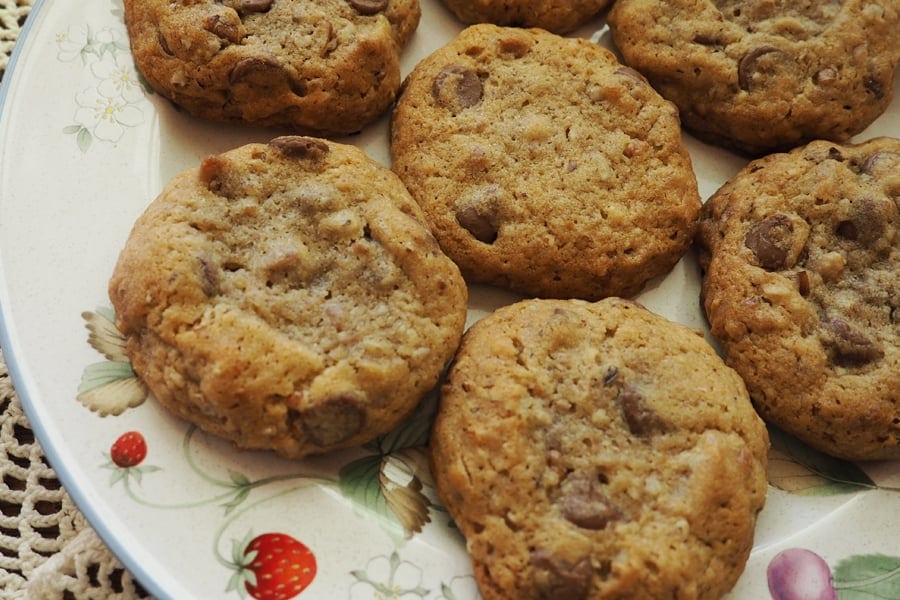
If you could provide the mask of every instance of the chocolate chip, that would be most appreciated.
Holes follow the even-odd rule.
[[[534,569],[534,583],[540,598],[548,600],[552,599],[581,600],[589,597],[593,575],[593,571],[589,557],[585,557],[574,563],[555,555],[547,549],[538,548],[531,552],[530,563]]]
[[[868,157],[863,163],[861,167],[862,172],[875,177],[882,177],[891,174],[895,174],[900,171],[900,153],[896,152],[882,150],[874,153]]]
[[[837,80],[837,71],[830,67],[826,67],[815,73],[813,77],[813,82],[817,85],[827,85],[832,83]]]
[[[634,69],[629,67],[624,66],[616,69],[615,74],[622,75],[642,85],[647,84],[647,80],[645,79],[643,75]]]
[[[861,331],[840,318],[830,318],[823,323],[826,329],[826,335],[825,342],[831,351],[832,359],[836,364],[847,366],[859,366],[883,358],[884,350],[878,342],[869,338]]]
[[[865,79],[864,84],[865,89],[877,99],[880,100],[885,97],[885,84],[880,80],[873,77],[869,77]]]
[[[273,72],[277,71],[282,72],[282,68],[280,63],[276,59],[268,57],[249,57],[238,61],[229,74],[229,83],[234,84],[247,80],[251,80],[257,77],[262,77],[266,78],[270,77]]]
[[[843,238],[852,241],[856,241],[860,244],[866,246],[872,245],[883,238],[887,225],[888,217],[884,212],[881,205],[868,196],[862,196],[853,200],[850,220],[843,220],[836,226],[836,233]]]
[[[269,11],[274,0],[239,0],[238,7],[238,11],[241,13],[260,13]]]
[[[617,399],[627,426],[630,432],[634,435],[641,437],[657,432],[665,431],[667,427],[665,422],[647,405],[643,396],[634,386],[626,385],[619,393]]]
[[[858,232],[855,224],[851,221],[841,221],[836,228],[836,233],[843,238],[851,240],[856,240],[858,237]]]
[[[459,225],[469,232],[475,239],[482,243],[491,244],[498,238],[498,226],[493,215],[479,211],[478,207],[472,206],[459,208],[456,214],[456,219]]]
[[[744,54],[738,62],[738,84],[741,90],[750,91],[752,77],[757,70],[757,63],[760,58],[768,54],[777,53],[784,54],[781,50],[773,46],[766,45],[755,47]]]
[[[574,473],[565,479],[560,486],[560,495],[557,501],[564,518],[579,527],[591,530],[603,530],[612,521],[620,518],[620,512],[603,492],[601,485],[597,478],[585,473]]]
[[[360,15],[373,15],[386,9],[389,3],[389,0],[348,0],[348,2]]]
[[[325,399],[314,406],[297,414],[297,419],[308,438],[315,444],[322,447],[329,447],[347,440],[363,429],[366,419],[366,412],[360,401],[354,396],[344,394]]]
[[[212,297],[218,295],[220,287],[219,269],[213,261],[207,257],[201,257],[199,260],[200,265],[201,283],[201,289],[207,297]]]
[[[239,20],[230,22],[222,15],[212,15],[204,21],[204,28],[218,37],[231,43],[239,43],[242,38],[242,28]]]
[[[619,373],[618,368],[614,366],[609,366],[604,376],[603,381],[604,386],[610,386],[615,382],[618,377]]]
[[[692,41],[695,43],[706,46],[723,46],[725,45],[720,36],[712,33],[708,33],[698,32],[693,36]]]
[[[217,194],[222,194],[222,180],[221,175],[226,165],[224,161],[218,156],[208,156],[201,162],[198,175],[199,182],[210,191]]]
[[[293,158],[304,158],[314,160],[322,159],[330,150],[327,142],[317,138],[302,136],[281,136],[273,139],[268,143],[269,146],[278,150],[286,156]]]
[[[460,110],[470,108],[477,105],[481,102],[483,93],[483,85],[477,73],[470,69],[457,65],[451,65],[441,70],[433,82],[431,92],[434,99],[438,105],[451,110]]]
[[[798,287],[799,293],[804,297],[808,296],[811,290],[811,287],[809,275],[807,271],[804,270],[797,273]]]
[[[160,30],[157,34],[157,40],[160,46],[164,53],[170,56],[175,56],[169,45],[166,39]]]
[[[793,241],[794,227],[790,218],[783,214],[776,214],[768,217],[754,226],[746,235],[744,242],[746,247],[754,254],[760,266],[770,271],[783,269],[786,265]]]

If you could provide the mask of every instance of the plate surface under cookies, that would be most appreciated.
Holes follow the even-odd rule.
[[[312,583],[296,598],[371,598],[388,586],[404,599],[477,598],[470,560],[458,531],[435,502],[430,481],[417,466],[423,431],[419,414],[395,432],[361,448],[296,461],[281,459],[270,452],[240,451],[175,419],[152,399],[123,406],[127,380],[99,388],[93,375],[125,372],[128,364],[110,360],[91,346],[82,313],[104,314],[110,308],[105,286],[133,222],[174,175],[199,164],[204,157],[251,142],[267,142],[275,133],[194,119],[143,87],[132,67],[118,0],[88,0],[80,3],[40,0],[0,89],[0,305],[3,353],[19,396],[50,463],[77,504],[110,547],[156,598],[240,598],[238,590],[228,590],[234,547],[250,533],[278,532],[306,543],[318,566]],[[897,461],[858,463],[834,461],[775,434],[769,472],[769,499],[759,518],[754,547],[744,573],[724,600],[756,600],[769,597],[767,567],[777,555],[820,557],[817,568],[832,575],[831,584],[896,596],[897,577],[865,578],[864,572],[898,563],[896,532],[900,471]],[[699,268],[691,250],[668,275],[652,280],[638,298],[655,312],[700,330],[706,326],[698,304]],[[403,73],[463,29],[439,3],[423,0],[422,23],[400,60]],[[745,158],[684,136],[704,200],[748,162]],[[112,442],[129,430],[144,436],[149,450],[143,462],[126,470],[108,462]],[[358,146],[384,164],[389,164],[386,117],[343,141]],[[472,285],[469,306],[470,323],[518,297],[486,286]],[[884,134],[900,137],[900,108],[896,103],[857,140]],[[97,394],[123,412],[102,417],[75,398]],[[601,18],[573,34],[612,46]],[[421,530],[405,530],[397,511],[411,525],[428,518]]]

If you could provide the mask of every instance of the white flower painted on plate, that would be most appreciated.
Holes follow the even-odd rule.
[[[75,122],[91,132],[92,136],[97,139],[114,143],[119,141],[127,128],[139,125],[144,122],[144,116],[142,111],[131,103],[117,94],[110,95],[109,91],[115,91],[114,86],[99,87],[84,90],[76,95],[77,108],[74,117]]]
[[[73,26],[69,27],[65,33],[57,34],[56,41],[58,47],[57,58],[63,62],[71,62],[81,58],[81,63],[86,63],[92,58],[100,60],[107,54],[115,55],[119,50],[127,50],[128,46],[122,39],[120,34],[109,27],[105,27],[96,32],[88,25]]]
[[[481,598],[474,576],[467,575],[465,576],[458,576],[451,579],[449,583],[442,584],[441,595],[438,597],[442,600],[471,600]]]
[[[402,561],[396,551],[389,556],[376,556],[367,563],[365,571],[353,571],[352,575],[358,580],[350,587],[349,596],[352,600],[370,600],[374,598],[378,600],[399,600],[405,598],[424,598],[430,591],[422,586],[422,570],[417,566],[407,561]]]
[[[125,64],[109,61],[94,63],[91,67],[91,71],[100,82],[98,86],[98,92],[102,97],[110,98],[119,97],[129,104],[137,103],[144,98],[143,90],[135,67],[129,63]]]

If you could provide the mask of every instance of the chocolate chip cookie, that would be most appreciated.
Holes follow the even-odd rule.
[[[717,599],[730,590],[742,572],[753,542],[755,521],[766,499],[767,430],[753,409],[741,378],[727,367],[699,332],[667,320],[630,301],[610,298],[593,303],[577,300],[530,299],[502,308],[474,324],[467,332],[443,386],[429,454],[438,492],[466,540],[479,587],[485,599],[592,598],[627,598],[631,600],[674,598]]]
[[[442,0],[460,21],[468,25],[483,23],[490,23],[504,26],[537,27],[556,33],[567,33],[590,21],[610,4],[610,0],[570,0],[566,2],[560,2],[556,0]]]
[[[162,404],[177,415],[244,448],[271,449],[291,459],[360,444],[395,427],[433,386],[459,344],[466,317],[467,290],[457,268],[439,249],[418,208],[396,176],[355,148],[310,137],[279,137],[266,144],[251,144],[206,158],[201,165],[176,176],[136,222],[109,282],[109,292],[134,370]]]
[[[585,39],[567,38],[538,29],[523,29],[481,24],[466,28],[453,40],[421,61],[407,77],[393,114],[391,136],[393,167],[425,212],[437,239],[468,280],[505,287],[532,296],[594,298],[635,295],[649,279],[668,272],[690,246],[700,206],[696,177],[683,142],[676,107],[661,98],[639,73],[620,64],[611,52]]]
[[[894,0],[883,2],[856,0],[816,2],[794,2],[787,0],[623,0],[617,1],[607,17],[614,41],[627,63],[643,73],[663,96],[678,104],[685,125],[702,138],[756,155],[788,149],[819,138],[841,142],[860,132],[888,108],[893,94],[895,71],[900,60],[900,4]]]
[[[752,162],[716,192],[705,205],[700,230],[703,304],[714,336],[720,341],[728,363],[742,375],[761,416],[816,448],[845,459],[900,459],[900,209],[900,139],[876,138],[857,145],[840,145],[820,140],[786,154],[774,154]]]
[[[311,2],[284,0],[124,0],[125,19],[136,66],[156,91],[199,118],[285,128],[301,133],[332,135],[355,133],[381,115],[393,101],[400,84],[399,54],[418,25],[420,14],[419,0],[326,0]]]

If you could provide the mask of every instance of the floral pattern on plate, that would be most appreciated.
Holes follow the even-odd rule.
[[[145,122],[146,94],[153,92],[143,82],[133,63],[124,26],[114,27],[106,26],[96,29],[88,25],[72,26],[56,36],[58,60],[81,69],[91,84],[75,93],[75,108],[71,123],[63,128],[63,133],[73,136],[78,147],[82,152],[87,152],[95,141],[114,144],[119,142],[127,130],[141,125]]]
[[[336,487],[360,509],[372,513],[383,526],[410,538],[431,521],[429,510],[444,510],[435,496],[425,449],[436,399],[431,396],[402,426],[364,446],[369,454],[345,463],[339,470],[337,480],[301,473],[252,481],[237,471],[229,471],[228,480],[203,472],[191,458],[191,440],[197,430],[191,425],[184,437],[183,450],[186,463],[200,477],[226,490],[205,502],[222,504],[226,517],[246,500],[251,490],[279,481],[292,480]],[[833,576],[827,563],[814,551],[791,547],[774,557],[767,568],[768,587],[773,600],[853,600],[866,597],[900,598],[900,558],[881,555],[853,555],[839,562]],[[767,475],[771,486],[798,496],[826,496],[856,493],[875,489],[897,492],[900,488],[877,485],[858,465],[820,453],[778,429],[770,427],[771,446]],[[115,315],[109,307],[84,312],[89,344],[108,360],[86,366],[78,397],[84,405],[104,415],[115,415],[144,402],[148,393],[134,373],[123,350],[125,341],[114,325]],[[402,559],[396,550],[388,556],[373,556],[364,568],[351,571],[350,598],[428,598],[433,591],[421,585],[422,571],[416,564]],[[179,508],[143,499],[130,483],[160,468],[141,464],[147,454],[147,443],[139,432],[131,431],[121,434],[112,444],[105,467],[113,469],[110,485],[122,482],[129,496],[139,503],[156,508]],[[255,593],[259,572],[277,570],[268,564],[253,572],[249,536],[241,542],[234,541],[231,561],[219,555],[216,560],[236,571],[228,585],[228,591],[248,592],[253,598],[270,597],[292,598],[308,586],[315,572],[315,558],[310,550],[296,550],[309,556],[292,567],[306,570],[293,595],[275,596]],[[461,575],[441,585],[439,599],[477,598],[477,588],[471,575]],[[266,534],[285,536],[284,544],[297,549],[307,547],[284,532]]]

